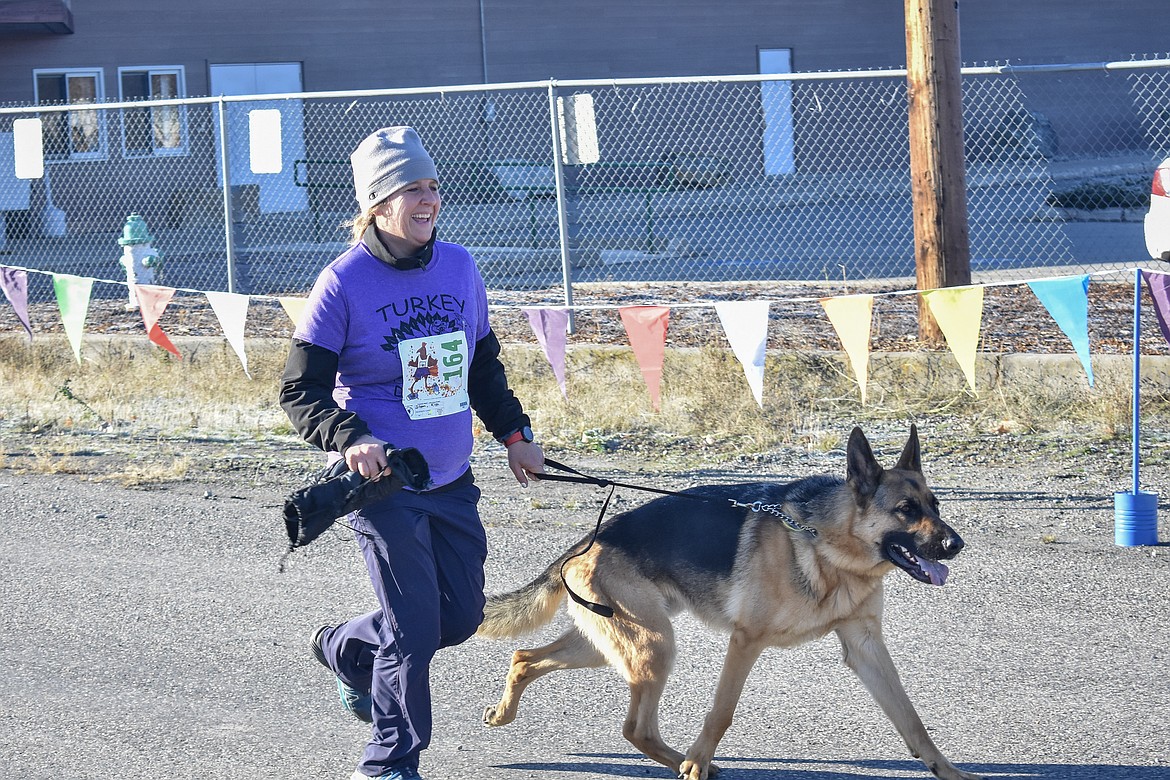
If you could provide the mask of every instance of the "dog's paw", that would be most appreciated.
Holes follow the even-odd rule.
[[[948,763],[943,764],[945,765],[937,766],[928,765],[934,775],[941,780],[988,780],[984,776],[964,771]]]
[[[708,763],[704,766],[702,763],[687,759],[680,765],[678,779],[681,780],[705,780],[716,777],[720,773],[720,769],[715,763]]]
[[[509,716],[506,712],[502,713],[498,710],[498,706],[487,706],[484,711],[482,720],[485,725],[491,727],[502,726],[512,722],[515,716]]]

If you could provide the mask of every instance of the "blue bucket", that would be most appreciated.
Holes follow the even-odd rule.
[[[1157,516],[1158,494],[1140,491],[1136,493],[1130,492],[1117,492],[1114,497],[1115,509],[1115,544],[1119,546],[1141,546],[1158,544],[1157,533]]]

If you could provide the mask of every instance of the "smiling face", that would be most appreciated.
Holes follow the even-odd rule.
[[[383,242],[395,257],[403,258],[412,255],[430,240],[441,204],[438,181],[431,179],[422,179],[405,186],[374,207],[375,222]]]

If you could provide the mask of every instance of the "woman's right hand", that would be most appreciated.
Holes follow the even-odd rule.
[[[386,450],[388,443],[371,435],[365,435],[344,450],[343,457],[349,470],[359,473],[364,478],[379,479],[387,470],[388,461]]]

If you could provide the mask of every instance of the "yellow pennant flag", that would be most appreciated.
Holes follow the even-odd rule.
[[[834,327],[850,362],[859,386],[862,405],[866,403],[873,301],[873,295],[854,295],[821,299],[821,303],[830,321]]]
[[[278,300],[282,307],[293,323],[294,327],[299,326],[305,308],[307,304],[307,298],[299,297],[278,297]]]
[[[921,293],[945,338],[946,342],[957,359],[971,389],[975,393],[975,361],[980,334],[984,292],[982,285],[927,290]]]

